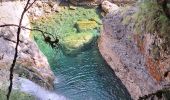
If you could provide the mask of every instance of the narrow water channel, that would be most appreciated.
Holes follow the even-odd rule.
[[[55,85],[55,89],[57,93],[63,95],[72,100],[126,100],[130,99],[128,94],[126,90],[120,81],[115,75],[114,73],[106,63],[101,56],[97,48],[97,47],[96,43],[93,47],[86,51],[82,52],[78,55],[74,57],[65,56],[61,52],[60,59],[57,60],[57,65],[56,69],[53,70],[55,74],[58,79],[58,83],[56,84]]]
[[[34,38],[42,52],[46,55],[54,73],[57,79],[56,80],[54,88],[56,93],[65,97],[70,100],[129,100],[131,99],[126,89],[119,79],[116,76],[113,70],[109,67],[100,54],[97,45],[97,40],[95,37],[92,42],[88,44],[83,49],[76,51],[76,55],[75,53],[71,55],[65,54],[65,52],[63,48],[59,46],[58,48],[52,48],[47,44],[44,42],[42,36],[36,34],[38,34],[39,33],[34,33]],[[93,17],[99,18],[96,9],[77,8],[77,10],[70,10],[69,13],[63,12],[60,14],[56,15],[61,17],[60,18],[55,16],[56,17],[52,17],[52,20],[50,26],[48,23],[49,21],[39,24],[36,23],[34,26],[42,26],[39,28],[45,27],[49,27],[45,29],[49,32],[52,32],[52,34],[56,34],[60,39],[64,36],[63,34],[69,33],[71,35],[72,32],[75,32],[75,24],[74,26],[75,21],[82,19],[89,19]],[[98,28],[94,28],[95,32],[100,36],[100,32]]]

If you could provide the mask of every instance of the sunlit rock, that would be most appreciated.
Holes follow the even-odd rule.
[[[73,6],[69,6],[69,9],[74,10],[76,10],[77,7]]]
[[[64,50],[62,51],[65,51],[66,54],[74,54],[84,48],[84,47],[89,45],[92,41],[94,37],[93,33],[88,32],[86,33],[77,33],[69,34],[68,36],[64,37],[63,42],[62,42]]]
[[[103,10],[107,13],[110,13],[118,10],[119,8],[117,5],[112,3],[108,1],[103,1],[101,5]]]
[[[133,16],[137,11],[136,7],[130,7],[123,15],[121,11],[116,12],[115,14],[111,13],[107,14],[105,18],[103,20],[103,30],[101,33],[101,35],[99,43],[99,50],[103,57],[110,66],[115,72],[116,76],[117,75],[128,90],[134,100],[138,100],[139,98],[140,97],[148,94],[153,93],[162,88],[162,84],[159,83],[161,82],[156,79],[160,80],[159,71],[156,70],[157,62],[156,64],[155,62],[156,66],[153,64],[152,60],[148,60],[151,62],[149,62],[150,66],[147,65],[148,62],[145,56],[147,57],[147,55],[143,55],[141,51],[145,52],[143,47],[151,47],[147,44],[150,44],[152,39],[142,40],[145,37],[137,38],[136,37],[134,33],[134,28],[133,26],[135,22],[133,21],[129,21],[128,23],[124,24],[122,19],[126,18],[128,16]],[[140,46],[136,44],[135,40],[139,41],[143,41],[139,43],[142,46]],[[151,74],[150,69],[152,69],[152,73]],[[145,51],[149,52],[149,49]],[[145,44],[141,43],[144,42]]]
[[[98,27],[98,23],[97,25],[96,21],[83,20],[81,21],[77,21],[76,26],[79,32],[84,31],[91,30]]]
[[[27,78],[35,82],[44,87],[52,89],[53,87],[53,83],[54,77],[53,73],[50,68],[50,67],[46,58],[41,52],[35,42],[32,41],[29,36],[30,35],[30,31],[29,30],[21,29],[20,38],[20,42],[18,46],[18,55],[15,68],[15,73],[16,73],[20,76],[26,77]],[[9,26],[7,27],[1,27],[0,30],[0,47],[1,45],[0,52],[0,57],[1,55],[0,64],[0,69],[3,70],[9,71],[9,69],[12,63],[14,57],[15,51],[16,42],[17,36],[17,29],[18,27],[13,26]],[[0,7],[0,25],[7,24],[14,24],[18,25],[23,9],[22,4],[21,6],[20,2],[3,2]],[[23,19],[22,26],[29,28],[30,28],[30,24],[27,15],[25,15]],[[8,74],[7,77],[9,74],[9,72],[5,73]]]

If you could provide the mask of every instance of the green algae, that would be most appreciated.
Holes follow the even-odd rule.
[[[73,33],[69,35],[64,37],[62,41],[64,41],[60,44],[62,44],[64,49],[62,50],[67,54],[76,54],[76,52],[81,51],[83,47],[84,47],[89,44],[92,43],[93,39],[94,39],[94,35],[92,33],[88,32],[89,33]]]
[[[98,27],[98,25],[95,21],[83,20],[81,21],[77,21],[76,23],[77,29],[79,32],[91,30]]]
[[[42,18],[36,21],[32,22],[32,27],[34,28],[38,28],[44,31],[46,31],[52,34],[56,37],[58,37],[60,41],[59,42],[60,46],[64,48],[63,52],[64,51],[68,51],[67,54],[68,52],[73,53],[70,51],[77,51],[82,50],[79,48],[82,48],[86,44],[88,45],[93,38],[98,36],[100,32],[101,23],[100,16],[97,12],[99,12],[98,8],[93,9],[89,9],[81,7],[78,7],[74,10],[69,9],[68,7],[64,7],[63,11],[56,13],[52,15],[47,18]],[[44,43],[43,38],[38,32],[32,32],[33,34],[34,39],[37,41],[40,48],[43,48],[45,55],[49,55],[52,56],[52,55],[48,53],[53,52],[55,51],[51,49],[49,50],[49,45]],[[75,49],[79,49],[77,50],[73,50]]]
[[[46,20],[43,19],[33,23],[33,27],[37,27],[42,29],[60,38],[59,48],[51,48],[48,44],[44,42],[43,37],[38,33],[34,31],[33,36],[38,45],[41,50],[45,55],[47,57],[51,67],[54,73],[57,78],[58,82],[54,84],[54,88],[56,92],[64,96],[70,100],[131,100],[128,92],[119,79],[115,75],[112,70],[101,56],[98,50],[97,45],[97,38],[100,32],[100,28],[102,24],[100,17],[97,13],[99,11],[96,9],[87,9],[78,7],[74,10],[69,10],[67,7],[64,11],[54,15]],[[91,21],[95,21],[98,25],[96,28],[88,29],[85,31],[78,31],[76,27],[76,22],[81,20]],[[76,47],[72,53],[77,53],[72,56],[64,54],[66,52],[68,53],[66,48],[63,48],[65,44],[68,49]],[[84,44],[79,49],[80,44]]]

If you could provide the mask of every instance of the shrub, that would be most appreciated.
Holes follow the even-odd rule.
[[[141,34],[145,33],[149,33],[158,35],[163,41],[162,46],[163,50],[168,52],[170,51],[169,46],[170,48],[170,19],[167,18],[163,10],[161,5],[158,4],[156,0],[144,0],[143,2],[139,3],[139,12],[133,15],[136,17],[133,17],[135,21],[135,25],[134,29],[135,33]]]

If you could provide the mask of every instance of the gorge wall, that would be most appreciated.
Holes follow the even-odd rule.
[[[162,60],[154,60],[154,55],[149,51],[155,50],[153,46],[154,41],[158,41],[158,40],[157,36],[146,33],[142,35],[137,35],[134,31],[134,27],[135,23],[133,19],[132,18],[133,14],[137,12],[138,11],[137,7],[130,7],[125,11],[120,9],[116,12],[107,14],[103,20],[103,29],[101,33],[101,35],[98,46],[99,46],[99,50],[103,57],[121,80],[128,90],[131,95],[133,99],[137,100],[139,97],[156,92],[156,91],[161,89],[165,87],[166,83],[167,85],[169,81],[168,75],[165,79],[164,74],[168,69],[170,63],[168,62],[170,59],[168,55],[166,55],[166,59]],[[129,18],[128,24],[124,22],[127,17]]]
[[[16,75],[23,77],[25,77],[33,81],[46,88],[51,89],[53,88],[53,83],[54,77],[53,73],[50,68],[50,67],[46,58],[41,52],[36,44],[30,37],[30,31],[25,29],[22,29],[20,36],[20,43],[18,49],[18,56],[15,68],[15,71]],[[0,30],[0,46],[1,44],[0,53],[0,72],[4,72],[5,70],[5,74],[3,75],[4,79],[8,80],[9,76],[9,69],[12,63],[15,51],[16,40],[17,36],[17,27],[11,26],[7,26],[9,27],[1,27]],[[14,24],[18,25],[22,11],[23,11],[23,7],[20,2],[2,2],[0,6],[0,25],[9,24]],[[30,28],[29,20],[27,15],[25,15],[23,21],[22,26],[29,28]]]

